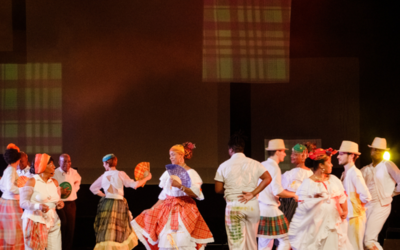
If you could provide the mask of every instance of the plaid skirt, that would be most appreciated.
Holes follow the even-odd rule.
[[[288,221],[284,215],[279,215],[281,216],[273,217],[265,217],[261,216],[258,231],[258,235],[259,237],[272,238],[279,238],[284,235],[288,233],[289,225]]]
[[[298,201],[297,203],[293,198],[280,198],[280,202],[281,204],[279,207],[279,208],[284,214],[289,224],[292,219],[298,205]]]
[[[22,210],[19,205],[19,200],[8,200],[0,198],[0,249],[9,250],[20,250],[24,249],[24,239],[22,227]]]
[[[96,236],[96,243],[95,249],[130,250],[138,244],[138,239],[130,224],[129,217],[129,209],[128,204],[125,198],[123,200],[111,199],[104,197],[100,199],[97,210],[97,214],[95,219],[94,228]]]

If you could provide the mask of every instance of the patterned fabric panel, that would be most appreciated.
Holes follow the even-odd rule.
[[[203,39],[203,81],[208,82],[289,82],[289,53],[290,31],[291,0],[271,0],[267,1],[257,0],[204,0]]]
[[[62,153],[62,77],[61,73],[62,69],[61,64],[57,63],[29,63],[27,64],[0,64],[0,151],[4,152],[5,146],[12,142],[19,146],[22,150],[29,154],[40,152],[53,153]]]
[[[284,215],[280,215],[282,216],[272,217],[265,217],[261,216],[259,226],[258,233],[260,235],[275,236],[285,234],[289,233],[288,232],[289,226],[288,228],[289,223]]]

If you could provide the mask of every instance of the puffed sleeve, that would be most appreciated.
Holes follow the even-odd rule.
[[[100,190],[102,187],[101,188],[102,180],[103,175],[101,175],[90,187],[90,191],[95,195],[96,195],[100,192],[101,192]]]
[[[164,188],[169,180],[169,175],[167,171],[165,171],[162,176],[161,176],[159,180],[160,180],[159,188],[160,186],[160,188]]]
[[[119,171],[118,174],[119,178],[122,180],[123,184],[125,187],[129,187],[135,189],[137,188],[137,182],[132,179],[123,171]]]
[[[305,179],[301,184],[298,189],[297,188],[296,194],[299,198],[299,200],[303,200],[307,198],[310,198],[308,192],[310,184],[310,179]]]
[[[191,179],[191,185],[190,189],[191,189],[193,193],[197,195],[197,199],[200,200],[204,200],[204,195],[201,188],[202,183],[203,183],[201,178],[197,172],[193,169],[192,169],[189,171],[188,172]]]

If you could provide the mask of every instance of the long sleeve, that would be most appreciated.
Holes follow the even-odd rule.
[[[76,170],[75,172],[74,181],[73,186],[74,184],[74,189],[76,192],[80,189],[81,179],[82,179],[78,172]]]
[[[99,190],[103,187],[101,185],[102,183],[102,179],[103,175],[101,175],[90,187],[90,191],[95,195],[96,195],[102,191]]]
[[[352,179],[353,185],[354,186],[356,187],[356,190],[362,203],[368,203],[372,198],[368,188],[362,175],[361,172],[360,172],[355,175],[354,175]]]
[[[10,192],[14,194],[19,194],[19,188],[15,185],[15,181],[17,178],[17,174],[15,169],[11,167],[8,167],[4,172],[2,180],[1,179],[2,185],[2,191],[5,192]]]
[[[390,161],[386,161],[388,162],[385,162],[386,167],[389,174],[394,180],[397,184],[397,186],[394,191],[396,192],[400,192],[400,171],[398,167],[392,162]]]
[[[20,189],[20,207],[26,210],[30,210],[32,211],[39,210],[40,206],[41,205],[37,203],[35,204],[31,202],[31,198],[34,190],[34,188],[30,186],[25,186]]]
[[[131,179],[125,172],[121,171],[118,174],[122,181],[124,186],[127,187],[129,187],[135,189],[137,188],[137,182]]]
[[[276,170],[276,174],[274,178],[273,177],[272,190],[274,195],[276,196],[280,193],[284,191],[284,190],[281,184],[281,171],[278,167]]]

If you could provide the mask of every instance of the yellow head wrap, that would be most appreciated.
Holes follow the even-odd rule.
[[[170,150],[171,151],[184,155],[185,155],[185,150],[183,145],[181,144],[175,144],[177,145],[172,146]]]

